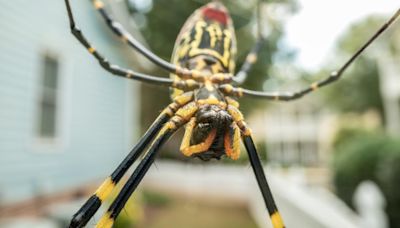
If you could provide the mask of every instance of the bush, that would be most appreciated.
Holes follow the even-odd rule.
[[[380,186],[387,200],[387,211],[390,221],[391,227],[400,227],[400,165],[400,140],[394,141],[385,145],[385,149],[387,152],[386,156],[381,160],[377,168],[377,174]]]
[[[160,193],[147,190],[143,191],[143,200],[145,204],[149,206],[160,207],[167,206],[171,203],[171,199],[166,195]]]
[[[352,204],[352,200],[353,194],[358,184],[365,180],[371,180],[378,184],[386,198],[387,204],[386,210],[390,221],[391,227],[400,227],[400,168],[398,164],[400,164],[400,142],[378,133],[369,133],[361,131],[354,131],[352,135],[348,130],[346,133],[342,133],[348,137],[342,137],[342,140],[336,140],[335,145],[335,156],[333,165],[334,171],[334,182],[338,196],[344,200],[348,205],[354,208]]]

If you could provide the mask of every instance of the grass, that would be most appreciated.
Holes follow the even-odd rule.
[[[250,216],[246,208],[242,205],[235,204],[230,202],[217,203],[205,200],[187,198],[183,197],[169,197],[169,200],[167,204],[157,205],[152,204],[147,206],[145,210],[145,221],[138,227],[143,228],[203,228],[205,227],[210,228],[256,228],[257,226]]]

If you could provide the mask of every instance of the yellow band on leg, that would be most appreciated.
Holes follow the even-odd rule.
[[[114,188],[115,187],[115,183],[112,181],[110,177],[108,177],[103,183],[96,191],[95,194],[102,202],[107,198]]]
[[[279,212],[276,212],[274,213],[270,216],[271,218],[272,223],[274,228],[283,228],[285,227],[281,216],[280,216]]]
[[[109,212],[105,213],[99,221],[96,226],[96,228],[112,228],[112,227],[114,223],[114,219],[112,218],[111,217]]]

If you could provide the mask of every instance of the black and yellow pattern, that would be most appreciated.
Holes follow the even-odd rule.
[[[192,102],[185,105],[177,110],[174,115],[161,129],[151,145],[148,151],[138,166],[133,173],[129,178],[124,186],[105,214],[102,217],[96,226],[96,227],[101,228],[111,228],[115,220],[127,201],[138,185],[154,161],[155,157],[157,153],[161,147],[169,138],[175,131],[188,122],[192,117],[197,110],[197,106]]]
[[[70,227],[84,227],[96,212],[104,201],[108,198],[118,182],[119,182],[127,171],[132,165],[141,155],[154,138],[158,132],[160,132],[169,119],[170,120],[179,109],[189,103],[194,97],[194,92],[187,92],[175,98],[173,102],[164,109],[156,120],[128,155],[115,170],[100,186],[95,192],[86,202],[76,214],[74,214]]]
[[[166,107],[137,144],[121,163],[86,202],[73,217],[69,227],[84,227],[93,216],[104,201],[108,198],[127,171],[140,156],[144,154],[142,159],[96,227],[103,228],[111,228],[118,215],[154,161],[155,157],[162,146],[177,129],[187,124],[180,151],[187,156],[197,157],[203,160],[218,159],[225,156],[234,160],[239,158],[240,152],[239,142],[241,138],[245,146],[261,192],[267,208],[274,228],[281,228],[285,227],[272,195],[253,141],[251,131],[239,109],[239,102],[235,99],[245,95],[279,101],[289,101],[297,99],[320,88],[338,80],[351,63],[400,16],[400,9],[338,70],[333,72],[325,79],[313,83],[301,90],[294,92],[266,92],[254,91],[233,86],[231,83],[241,84],[256,61],[263,42],[259,28],[257,41],[237,74],[235,76],[236,39],[232,21],[226,8],[218,1],[212,2],[196,10],[183,26],[175,44],[171,63],[167,62],[150,51],[134,38],[119,22],[115,21],[107,11],[104,3],[100,0],[91,0],[95,9],[100,13],[106,24],[121,40],[158,66],[171,74],[169,79],[140,73],[114,65],[104,58],[96,48],[89,42],[80,29],[76,26],[69,0],[65,0],[71,32],[74,36],[98,62],[102,68],[114,75],[157,85],[163,85],[172,88],[171,95],[173,102]]]
[[[171,61],[174,64],[183,68],[187,68],[207,75],[211,76],[220,73],[228,73],[233,74],[235,69],[236,45],[235,33],[232,21],[225,7],[217,1],[200,8],[193,13],[188,19],[177,38]],[[171,96],[174,97],[182,93],[180,89],[173,89]],[[171,78],[175,80],[181,80],[182,76],[175,74],[171,74]],[[208,15],[217,14],[214,18]]]
[[[245,146],[254,172],[260,189],[262,193],[265,202],[274,228],[285,228],[284,224],[277,207],[273,199],[273,197],[266,178],[264,173],[263,168],[258,155],[251,135],[245,135],[243,138],[243,142]]]

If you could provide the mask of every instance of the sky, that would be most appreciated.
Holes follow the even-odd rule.
[[[286,35],[285,40],[286,45],[297,50],[297,57],[294,64],[304,69],[312,71],[317,70],[330,57],[329,55],[334,47],[335,41],[345,32],[347,27],[353,23],[361,20],[369,15],[381,15],[389,18],[400,6],[400,0],[336,0],[332,1],[322,0],[298,0],[300,7],[298,13],[288,18],[285,30]],[[372,28],[371,29],[376,30],[379,28]]]

